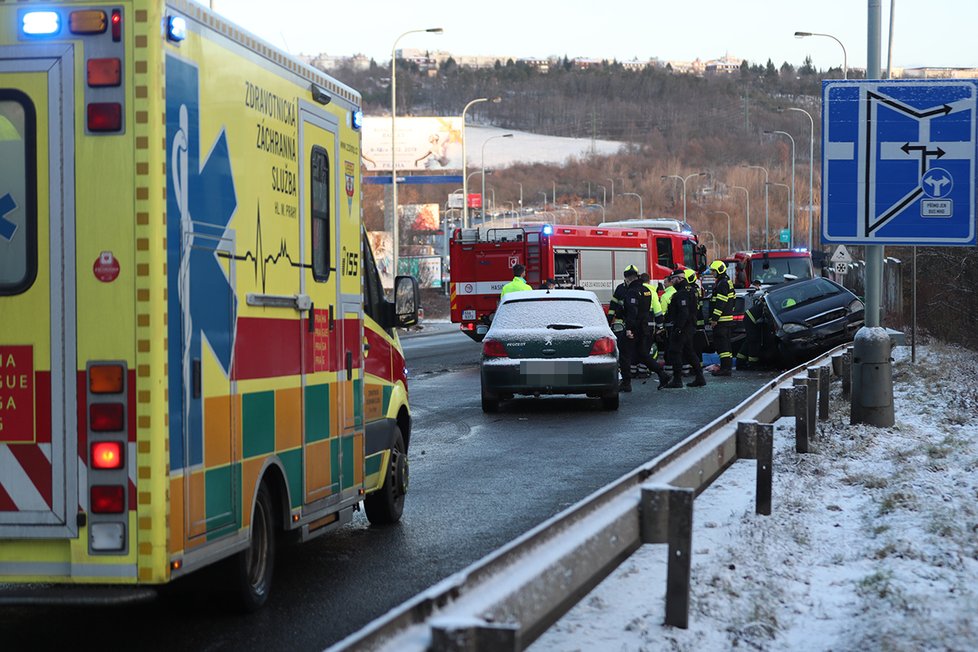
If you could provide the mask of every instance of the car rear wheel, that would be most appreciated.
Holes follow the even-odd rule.
[[[601,400],[603,409],[609,411],[618,410],[620,402],[619,394],[616,390],[614,393],[602,396]]]
[[[499,409],[500,400],[498,396],[488,391],[483,388],[481,396],[481,401],[482,411],[486,413],[496,413]]]

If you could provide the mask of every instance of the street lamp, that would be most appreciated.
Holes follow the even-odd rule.
[[[750,241],[750,235],[751,231],[750,226],[750,208],[749,191],[746,187],[738,186],[728,186],[732,189],[741,190],[745,192],[746,198],[746,231],[747,239],[746,246],[748,251],[751,250]]]
[[[731,244],[731,219],[729,213],[722,211],[713,211],[714,214],[720,214],[726,216],[727,222],[727,256],[729,257],[732,251]]]
[[[788,205],[786,211],[786,219],[789,230],[789,246],[793,239],[791,231],[792,225],[790,220],[791,202],[791,198],[790,189],[787,184],[772,182],[765,185],[768,185],[785,188],[788,199]],[[767,246],[770,246],[769,242]]]
[[[708,173],[704,172],[694,173],[683,177],[679,175],[665,175],[661,176],[662,180],[673,178],[680,180],[682,184],[683,218],[683,222],[687,222],[686,188],[687,181],[692,177],[703,176],[708,176]]]
[[[788,132],[779,130],[765,130],[764,134],[775,134],[787,136],[791,143],[791,170],[792,170],[790,194],[791,210],[791,214],[789,227],[789,231],[791,239],[789,243],[789,248],[794,246],[793,238],[794,236],[794,223],[795,201],[794,197],[795,179],[795,142],[793,137]]]
[[[597,185],[598,188],[602,189],[603,195],[602,206],[606,206],[607,204],[607,189],[605,186],[601,185]]]
[[[719,258],[718,243],[715,234],[710,231],[703,230],[698,233],[705,235],[710,235],[713,242],[713,247],[712,247],[714,254],[713,258]]]
[[[620,196],[633,196],[637,198],[639,203],[640,211],[640,219],[644,219],[643,206],[643,201],[641,195],[636,193],[628,192],[620,193]]]
[[[572,206],[569,205],[566,207],[573,211],[575,218],[574,223],[576,227],[579,223],[579,216],[577,210]]]
[[[481,200],[483,216],[483,223],[485,220],[485,209],[486,211],[485,196],[486,187],[485,184],[485,147],[492,140],[500,138],[512,138],[514,134],[510,133],[490,137],[483,143],[482,150],[482,181]]]
[[[802,113],[806,115],[810,121],[810,163],[809,167],[810,171],[809,196],[809,213],[808,217],[809,221],[808,248],[811,252],[813,244],[813,225],[814,221],[813,212],[813,177],[814,155],[814,121],[812,115],[804,109],[793,107],[787,107],[785,111],[793,111]]]
[[[610,181],[611,187],[611,201],[612,207],[614,204],[615,190],[614,179],[612,178],[607,178],[608,181]]]
[[[397,189],[396,150],[396,55],[397,45],[401,38],[410,34],[427,32],[439,34],[443,33],[443,28],[436,28],[418,29],[406,31],[396,38],[393,44],[391,52],[391,151],[392,215],[392,258],[394,274],[396,276],[398,272],[399,244],[399,229]]]
[[[497,97],[491,98],[480,98],[470,101],[463,109],[461,117],[462,121],[462,169],[465,180],[463,184],[463,192],[465,196],[465,200],[463,203],[463,222],[464,228],[468,228],[468,191],[466,171],[467,160],[466,159],[466,137],[465,118],[467,110],[476,103],[486,102],[499,103],[502,97]]]
[[[768,171],[765,167],[757,165],[743,165],[742,167],[750,169],[759,169],[763,171],[765,175],[765,243],[769,243],[769,209],[767,185],[768,181]]]
[[[847,56],[845,47],[839,39],[829,34],[821,33],[816,33],[800,31],[796,31],[793,35],[797,38],[802,38],[812,36],[818,36],[830,38],[836,41],[842,49],[843,53],[843,69],[844,79],[847,79]]]
[[[542,191],[538,194],[542,194],[543,196],[543,204],[544,208],[546,208],[547,200],[547,193],[543,191]]]

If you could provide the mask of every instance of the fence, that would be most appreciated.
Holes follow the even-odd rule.
[[[828,419],[830,372],[843,377],[843,391],[848,393],[851,356],[845,345],[777,377],[738,406],[664,453],[474,564],[435,585],[328,650],[432,650],[439,652],[470,650],[521,650],[531,643],[643,544],[668,543],[666,623],[685,628],[688,623],[693,498],[701,493],[737,459],[757,459],[756,512],[770,515],[773,423],[783,416],[795,416],[796,452],[805,453],[815,432],[816,419]]]
[[[897,327],[905,326],[903,296],[903,264],[901,260],[888,256],[884,260],[884,266],[882,283],[881,307],[883,314],[882,323]],[[866,263],[858,260],[848,265],[848,274],[839,275],[830,270],[829,276],[849,289],[859,297],[865,297]]]

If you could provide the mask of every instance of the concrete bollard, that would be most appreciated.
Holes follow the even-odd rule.
[[[885,328],[877,327],[863,327],[857,332],[854,342],[852,362],[851,409],[851,424],[862,423],[881,427],[892,426],[895,422],[893,396],[891,355],[892,345],[890,338]]]

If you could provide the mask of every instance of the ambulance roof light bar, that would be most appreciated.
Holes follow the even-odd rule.
[[[59,33],[61,28],[61,17],[57,12],[51,11],[31,11],[23,14],[21,24],[21,28],[24,35],[29,36],[51,36]]]

